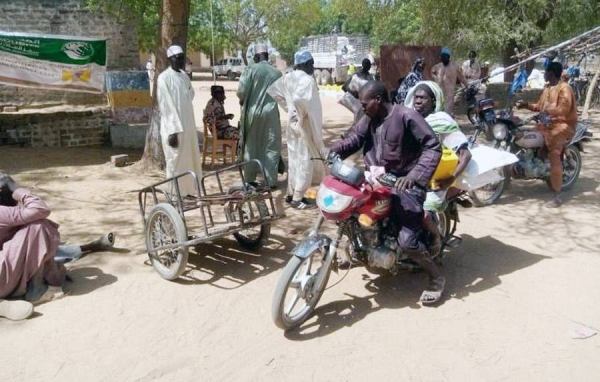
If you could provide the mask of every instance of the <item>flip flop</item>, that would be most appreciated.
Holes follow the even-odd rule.
[[[10,301],[6,300],[0,300],[0,317],[4,317],[10,320],[17,321],[26,319],[33,314],[34,308],[33,304],[27,301],[19,300]]]
[[[424,305],[432,305],[436,303],[441,299],[444,289],[446,281],[444,277],[440,277],[440,281],[438,281],[436,286],[440,289],[434,290],[424,290],[421,296],[419,301]],[[436,284],[435,279],[431,284]]]
[[[106,248],[112,248],[114,245],[116,237],[116,234],[109,232],[109,233],[105,235],[100,238],[100,244]]]

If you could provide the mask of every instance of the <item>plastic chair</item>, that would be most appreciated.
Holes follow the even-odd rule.
[[[236,159],[237,145],[238,141],[234,139],[218,139],[216,128],[216,121],[210,124],[204,123],[203,147],[202,164],[205,164],[207,156],[210,155],[211,161],[211,167],[214,166],[216,159],[222,159],[225,165],[227,162],[227,152],[226,148],[229,147],[231,154],[231,163],[234,164]]]

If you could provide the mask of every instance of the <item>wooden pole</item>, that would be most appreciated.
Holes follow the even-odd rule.
[[[597,84],[600,74],[600,69],[598,70],[597,70],[592,79],[588,88],[586,96],[586,99],[583,110],[582,117],[583,120],[587,120],[589,117],[589,109],[594,91],[596,88]]]

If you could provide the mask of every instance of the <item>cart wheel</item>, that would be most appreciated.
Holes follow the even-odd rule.
[[[249,250],[255,250],[261,248],[267,241],[270,235],[271,226],[270,223],[266,223],[259,226],[252,227],[235,233],[233,235],[242,247]],[[229,215],[233,222],[239,220],[238,208],[242,208],[242,212],[245,218],[250,218],[251,214],[258,214],[262,217],[269,216],[268,208],[265,202],[261,200],[256,202],[246,202],[241,206],[237,203],[231,203],[230,208]],[[241,186],[235,186],[228,189],[228,194],[232,194],[239,191],[243,192],[245,189]]]
[[[185,226],[181,217],[175,208],[169,204],[165,203],[160,203],[152,208],[149,214],[145,231],[147,251],[151,252],[156,248],[167,245],[177,243],[182,243],[187,241],[187,232]],[[177,279],[183,272],[186,267],[188,259],[188,247],[177,248],[159,251],[153,255],[149,256],[152,264],[155,269],[164,279],[171,280]]]

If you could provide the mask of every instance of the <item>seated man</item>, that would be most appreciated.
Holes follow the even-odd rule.
[[[382,83],[374,81],[366,84],[360,91],[360,100],[365,116],[360,120],[347,138],[332,147],[331,151],[336,153],[344,159],[363,148],[366,166],[379,166],[399,177],[394,188],[392,200],[393,208],[393,217],[403,217],[397,223],[401,227],[397,239],[399,247],[425,270],[429,277],[429,285],[422,294],[420,300],[424,305],[438,302],[444,290],[445,280],[418,234],[422,230],[423,206],[426,188],[440,160],[441,154],[441,146],[433,131],[420,114],[401,105],[392,105],[388,97],[388,92]],[[325,149],[322,155],[328,154]]]
[[[222,86],[214,85],[211,88],[211,95],[212,97],[208,102],[204,111],[204,123],[210,125],[216,121],[217,139],[239,140],[239,131],[237,127],[231,126],[229,120],[233,119],[233,114],[225,114],[224,106],[224,102],[226,98],[224,89]]]
[[[61,264],[81,257],[87,252],[111,248],[114,242],[114,235],[110,234],[84,246],[59,246],[60,237],[57,224],[47,219],[50,211],[44,202],[25,188],[19,188],[12,178],[0,172],[0,316],[15,320],[24,319],[30,316],[33,311],[32,303],[37,304],[65,296],[62,287],[67,277],[65,267]],[[6,301],[5,298],[23,298],[28,301]]]
[[[61,292],[66,276],[66,269],[53,260],[58,247],[60,238],[57,224],[47,219],[50,211],[43,201],[25,188],[19,188],[11,178],[2,174],[0,178],[0,244],[3,248],[0,252],[0,299],[11,297],[25,297],[25,299],[35,301],[47,293],[55,295]]]
[[[452,197],[460,191],[455,188],[449,188],[460,174],[464,172],[471,158],[471,154],[468,148],[468,138],[463,134],[455,120],[448,114],[444,112],[444,98],[442,90],[435,82],[424,81],[419,83],[409,92],[405,101],[405,106],[412,108],[422,115],[437,135],[444,146],[455,151],[459,158],[458,164],[451,177],[443,180],[435,181],[438,189],[428,193],[424,205],[425,214],[423,223],[425,228],[432,233],[435,241],[430,250],[433,257],[441,250],[442,240],[439,231],[433,218],[432,213],[444,211],[448,194]]]
[[[548,83],[537,104],[531,104],[521,101],[517,102],[517,108],[526,108],[532,111],[547,113],[553,119],[548,128],[538,125],[538,130],[543,134],[551,167],[550,178],[551,187],[554,192],[554,198],[546,204],[546,207],[553,208],[559,207],[563,203],[560,194],[562,187],[563,169],[561,155],[566,144],[571,140],[575,133],[577,121],[577,109],[573,91],[567,83],[561,80],[562,72],[562,65],[558,62],[550,62],[545,73],[545,79]]]

